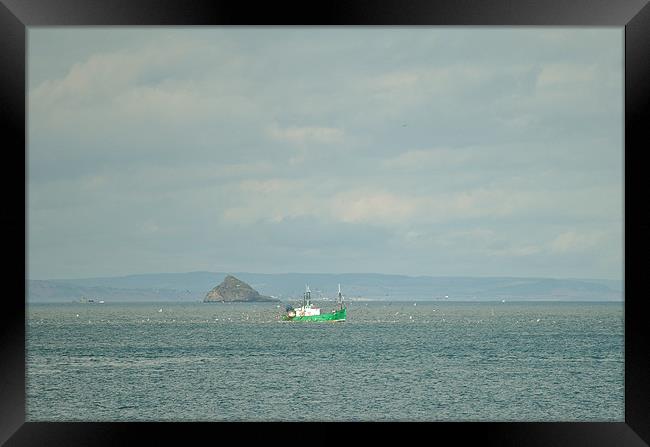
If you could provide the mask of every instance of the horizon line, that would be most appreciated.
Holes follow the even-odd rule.
[[[267,275],[368,275],[391,276],[399,276],[413,278],[496,278],[519,279],[542,279],[565,280],[581,280],[586,281],[590,280],[609,281],[624,281],[624,278],[611,279],[613,278],[575,277],[530,276],[513,276],[491,275],[440,275],[438,276],[429,274],[417,275],[411,275],[396,273],[356,272],[335,273],[319,272],[297,272],[265,273],[240,271],[236,272],[222,271],[192,270],[194,271],[174,272],[156,272],[125,274],[110,276],[67,277],[51,278],[24,278],[28,281],[56,281],[75,280],[98,279],[102,278],[111,279],[139,276],[154,275],[179,275],[197,273],[201,273],[233,275],[240,274]]]

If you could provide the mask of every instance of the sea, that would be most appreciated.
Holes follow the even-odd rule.
[[[624,306],[622,302],[549,302],[349,301],[347,322],[281,322],[285,303],[92,303],[28,304],[26,326],[26,416],[28,421],[567,421],[624,421]],[[333,302],[317,303],[326,311],[335,306]]]

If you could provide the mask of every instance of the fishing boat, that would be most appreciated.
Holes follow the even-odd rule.
[[[308,285],[306,286],[306,290],[303,296],[302,306],[298,308],[288,305],[286,309],[286,314],[282,316],[282,321],[325,321],[338,322],[345,321],[347,310],[343,300],[341,289],[339,284],[338,289],[337,304],[337,308],[328,313],[322,313],[320,308],[314,306],[311,302],[311,292]]]

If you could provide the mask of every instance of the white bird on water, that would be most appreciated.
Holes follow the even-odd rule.
[[[159,313],[163,311],[163,310],[161,307],[158,311]]]

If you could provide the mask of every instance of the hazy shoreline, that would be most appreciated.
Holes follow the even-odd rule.
[[[283,274],[244,273],[233,273],[264,295],[279,299],[284,302],[302,296],[306,283],[310,286],[314,300],[334,299],[337,285],[341,284],[344,296],[351,301],[502,301],[623,301],[623,281],[594,279],[590,280],[543,278],[495,277],[447,277],[370,274],[289,273]],[[108,277],[50,280],[27,280],[28,302],[67,302],[84,298],[109,301],[139,302],[168,301],[192,302],[202,300],[207,292],[221,282],[228,272],[191,272],[187,273],[165,273]]]

